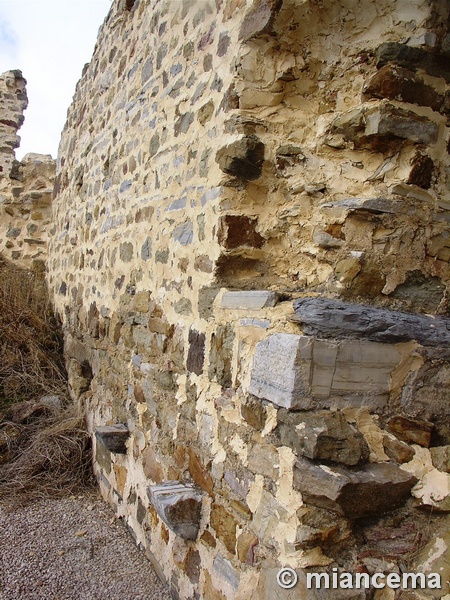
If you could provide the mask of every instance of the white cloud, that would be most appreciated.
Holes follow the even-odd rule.
[[[85,63],[90,61],[99,29],[111,5],[111,0],[0,0],[0,73],[13,69],[20,69],[27,81],[29,105],[25,113],[25,122],[19,133],[22,141],[17,153],[19,159],[28,152],[37,152],[56,156],[60,135],[66,119],[66,114]]]

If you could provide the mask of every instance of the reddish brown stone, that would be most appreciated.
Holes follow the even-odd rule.
[[[396,416],[389,420],[388,426],[389,430],[397,436],[401,440],[407,442],[415,443],[428,448],[430,444],[431,435],[434,425],[430,422],[422,420],[418,420],[407,418],[400,416]]]
[[[227,215],[220,218],[218,233],[218,242],[226,249],[232,249],[244,246],[248,246],[256,248],[261,248],[264,244],[265,240],[256,230],[257,220],[241,215]]]
[[[146,402],[144,394],[142,388],[139,384],[135,384],[133,392],[135,398],[138,403],[144,403]]]
[[[389,458],[394,460],[399,463],[405,463],[410,461],[414,456],[414,451],[408,444],[388,435],[383,435],[383,444],[384,450],[386,454]]]
[[[216,540],[212,534],[207,530],[205,530],[200,539],[200,541],[204,543],[206,545],[212,548],[215,548],[217,544],[216,545]]]
[[[216,503],[214,503],[211,508],[210,525],[216,532],[218,539],[220,539],[230,553],[235,554],[236,538],[236,529],[237,523],[233,516],[222,506]]]
[[[199,271],[201,271],[207,273],[211,273],[213,270],[213,264],[208,255],[200,255],[195,258],[194,264],[194,268]]]
[[[266,420],[266,413],[265,408],[260,402],[253,399],[248,399],[245,404],[241,405],[241,415],[249,425],[255,429],[260,431],[264,428]]]
[[[407,554],[416,550],[420,541],[420,536],[416,526],[412,523],[407,522],[398,527],[376,525],[365,530],[364,535],[371,549],[381,556],[389,555],[394,556],[401,554]]]
[[[253,565],[254,563],[254,551],[259,542],[258,538],[255,537],[252,533],[248,532],[243,532],[239,537],[237,543],[237,551],[238,557],[241,562],[246,564]]]
[[[209,473],[203,466],[200,460],[195,453],[192,448],[188,448],[189,458],[189,471],[194,482],[200,487],[204,490],[210,495],[212,495],[214,486],[214,481]]]
[[[201,559],[198,550],[194,550],[191,548],[188,552],[185,559],[183,566],[184,570],[190,581],[194,584],[198,584],[199,582],[200,569]]]
[[[122,497],[123,493],[127,477],[127,469],[124,467],[118,464],[114,464],[114,470],[116,478],[116,479],[117,490]]]
[[[153,448],[149,447],[143,452],[143,465],[144,475],[151,480],[156,483],[161,483],[164,479],[164,473],[163,469],[161,465],[158,461],[155,454]]]
[[[213,586],[211,577],[207,571],[205,573],[205,582],[203,588],[202,598],[210,600],[227,600],[225,596]]]
[[[377,98],[384,98],[416,104],[422,106],[429,106],[434,110],[438,111],[443,102],[443,97],[439,94],[431,87],[425,84],[421,78],[417,76],[414,72],[396,65],[388,64],[383,67],[364,85],[363,92],[364,99]]]
[[[179,469],[183,469],[184,467],[186,454],[186,450],[184,446],[177,446],[173,455],[176,464]]]
[[[429,156],[417,155],[412,162],[412,168],[407,183],[415,185],[424,189],[429,189],[431,185],[434,168],[433,160]]]
[[[161,539],[165,542],[163,543],[167,544],[169,540],[169,533],[168,528],[163,524],[165,523],[161,523]]]

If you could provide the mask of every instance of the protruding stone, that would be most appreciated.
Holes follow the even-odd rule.
[[[235,309],[258,310],[268,307],[272,307],[276,305],[278,300],[278,296],[275,292],[267,291],[256,291],[228,291],[223,294],[220,304],[221,308],[230,309]]]
[[[430,86],[425,84],[421,78],[417,76],[414,72],[396,65],[388,64],[381,68],[370,80],[366,82],[363,88],[363,95],[369,98],[385,98],[415,104],[422,106],[428,106],[437,111],[441,106],[443,102],[443,97],[439,94]]]
[[[289,413],[281,409],[278,414],[278,436],[281,444],[289,446],[300,455],[315,460],[328,460],[353,466],[368,459],[369,455],[369,448],[364,438],[360,432],[349,425],[341,412],[295,413]]]
[[[126,443],[129,437],[130,433],[126,425],[118,423],[118,424],[107,426],[99,426],[95,428],[95,436],[98,441],[112,453],[122,454],[126,454],[127,450]]]
[[[261,175],[264,158],[264,144],[254,135],[250,135],[242,138],[219,150],[216,155],[216,162],[218,162],[220,169],[225,173],[247,181],[258,179]]]
[[[309,388],[305,383],[309,382],[310,362],[312,355],[312,344],[313,340],[305,337],[290,334],[279,333],[270,336],[257,345],[253,365],[249,390],[251,394],[268,400],[279,406],[289,409],[305,408],[305,399],[309,394]],[[311,402],[306,401],[307,408]]]
[[[331,126],[331,135],[342,135],[346,141],[352,142],[356,148],[365,147],[379,149],[385,142],[392,145],[392,139],[407,140],[425,145],[436,144],[438,137],[438,125],[427,118],[417,114],[412,111],[403,109],[383,101],[377,104],[368,103],[347,112],[335,118]]]
[[[333,467],[315,464],[307,459],[299,459],[296,463],[294,469],[294,486],[301,492],[305,502],[314,505],[328,509],[351,518],[373,517],[398,508],[403,505],[410,495],[410,491],[417,481],[415,477],[392,464],[384,463],[368,464],[359,469],[349,470],[342,467]]]
[[[253,3],[251,8],[245,16],[240,29],[239,35],[239,39],[244,42],[263,34],[271,32],[273,22],[280,9],[282,4],[282,0],[255,0]]]
[[[447,347],[450,343],[450,320],[442,317],[436,317],[386,310],[381,308],[324,298],[303,298],[294,301],[295,316],[291,320],[301,323],[303,331],[310,335],[318,335],[340,339],[345,338],[364,337],[370,340],[382,342],[395,343],[415,340],[424,346]]]
[[[166,525],[179,536],[187,540],[195,540],[198,533],[201,515],[201,503],[202,495],[190,484],[184,484],[177,481],[168,481],[162,484],[148,487],[147,492],[150,502],[155,509],[157,513]]]
[[[379,69],[388,63],[394,63],[412,70],[422,69],[431,76],[442,77],[448,82],[450,82],[450,69],[448,61],[448,57],[437,54],[431,53],[421,48],[417,48],[398,42],[385,42],[378,47],[376,52],[377,66]]]
[[[375,214],[393,214],[404,213],[404,203],[395,200],[384,198],[352,198],[328,203],[321,205],[321,210],[327,209],[336,210],[341,210],[348,213],[353,212],[365,212]]]
[[[389,430],[397,436],[400,440],[412,443],[415,443],[425,447],[429,447],[431,439],[431,434],[434,426],[433,423],[426,421],[407,418],[400,416],[396,416],[391,418],[388,424]]]

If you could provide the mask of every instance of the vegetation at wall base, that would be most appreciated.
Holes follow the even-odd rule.
[[[13,506],[33,501],[41,497],[60,496],[75,492],[92,483],[90,438],[86,429],[84,411],[70,400],[67,388],[67,380],[63,356],[63,339],[60,325],[52,311],[43,274],[40,270],[31,271],[22,269],[0,257],[0,502],[5,506]]]

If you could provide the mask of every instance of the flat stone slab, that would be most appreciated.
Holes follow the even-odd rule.
[[[291,320],[301,324],[303,332],[309,335],[318,335],[337,339],[348,338],[365,338],[372,341],[395,344],[415,340],[423,346],[440,347],[447,347],[450,343],[450,319],[438,316],[434,317],[425,315],[393,311],[381,308],[324,298],[301,298],[294,302],[295,315]]]
[[[307,459],[302,458],[297,460],[294,469],[294,486],[302,495],[305,502],[317,506],[328,509],[350,518],[373,517],[394,510],[402,506],[410,496],[411,489],[418,482],[415,477],[395,465],[387,463],[368,464],[358,469],[349,470],[343,467],[333,467],[317,464]]]
[[[168,481],[158,485],[147,487],[147,492],[150,502],[155,509],[157,513],[166,525],[179,536],[187,540],[196,540],[200,524],[202,496],[200,492],[191,484],[186,484],[175,481]]]
[[[373,198],[351,198],[323,204],[320,208],[321,210],[328,209],[340,209],[344,212],[367,212],[373,214],[397,214],[406,212],[404,202],[387,198],[375,197]]]
[[[220,304],[221,308],[230,309],[236,309],[259,310],[268,307],[274,307],[279,299],[276,293],[271,291],[257,291],[228,291],[223,294]]]
[[[114,424],[116,425],[104,426],[99,426],[95,428],[95,437],[103,446],[113,453],[122,454],[126,454],[127,450],[126,443],[129,437],[130,433],[126,425],[120,424]]]

